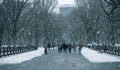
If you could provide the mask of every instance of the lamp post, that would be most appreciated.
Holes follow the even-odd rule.
[[[30,32],[28,33],[29,37],[29,47],[31,44],[30,45],[31,42],[31,33]]]
[[[25,44],[24,35],[25,35],[24,28],[23,28],[19,31],[22,33],[24,33],[21,35],[20,42],[20,46],[26,45]]]
[[[97,31],[98,39],[98,47],[99,45],[99,39],[100,31]]]

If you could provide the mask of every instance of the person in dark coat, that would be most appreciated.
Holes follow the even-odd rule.
[[[48,47],[50,51],[50,44],[48,42]]]
[[[47,47],[44,47],[44,54],[48,55],[47,54]]]
[[[76,46],[74,42],[73,44],[74,54],[76,51]]]
[[[61,46],[64,52],[67,52],[67,48],[66,47],[68,46],[64,43],[63,42],[62,46]]]
[[[72,49],[71,43],[68,47],[69,51],[70,54],[71,52],[71,47]]]
[[[83,48],[82,42],[81,40],[79,47],[79,54],[81,54],[82,46]]]

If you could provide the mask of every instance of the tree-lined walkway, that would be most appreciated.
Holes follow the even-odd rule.
[[[50,50],[49,52],[48,50],[48,55],[44,55],[33,59],[29,61],[23,62],[25,63],[17,64],[12,64],[4,65],[0,65],[0,70],[119,70],[120,68],[120,63],[92,63],[87,60],[83,55],[79,55],[78,53],[73,53],[71,54],[62,52],[60,53],[57,52],[57,50]]]

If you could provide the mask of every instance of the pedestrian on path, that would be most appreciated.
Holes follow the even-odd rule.
[[[47,47],[44,47],[44,54],[48,55],[47,54]]]
[[[74,42],[73,44],[74,54],[76,51],[76,46]]]
[[[72,46],[73,45],[69,44],[68,48],[69,50],[70,55],[71,54],[71,50]]]
[[[49,45],[47,45],[50,51],[50,46],[51,48],[50,43],[47,44]]]
[[[79,47],[79,54],[81,54],[82,46],[83,48],[82,42],[81,40]]]

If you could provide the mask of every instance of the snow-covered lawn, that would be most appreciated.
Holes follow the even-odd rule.
[[[18,64],[26,61],[31,60],[36,57],[41,56],[43,53],[44,55],[44,48],[38,48],[38,50],[31,51],[19,54],[6,57],[0,58],[0,64]]]
[[[82,52],[83,57],[84,56],[91,62],[99,63],[104,62],[120,62],[120,57],[118,56],[116,56],[104,53],[100,53],[97,51],[84,47],[81,52]]]

